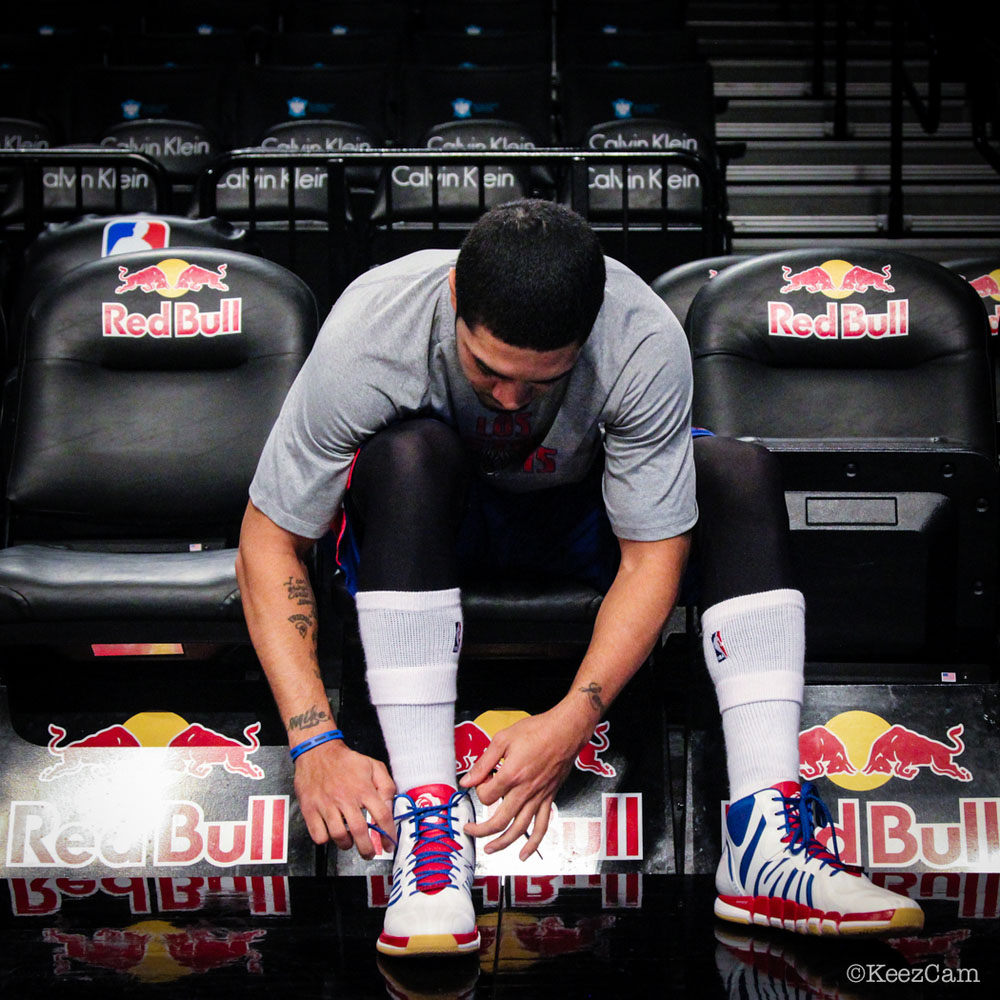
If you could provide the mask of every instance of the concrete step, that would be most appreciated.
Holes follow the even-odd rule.
[[[818,139],[809,141],[781,140],[758,140],[748,143],[745,155],[728,166],[727,175],[728,184],[778,182],[888,183],[890,149],[885,141],[858,140],[842,142]],[[906,142],[903,153],[903,182],[997,182],[997,174],[970,142],[925,139]]]
[[[812,98],[812,61],[803,59],[770,60],[714,59],[712,63],[716,96],[731,98]],[[872,60],[850,62],[846,75],[846,93],[849,98],[888,98],[891,92],[890,68],[887,62]],[[911,80],[926,94],[927,64],[915,64],[907,66]],[[958,100],[965,100],[965,85],[959,82],[942,82],[942,97]],[[835,95],[835,64],[831,59],[824,62],[824,95]]]

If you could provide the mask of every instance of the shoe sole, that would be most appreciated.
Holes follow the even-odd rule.
[[[429,957],[467,954],[478,951],[480,946],[480,936],[478,930],[467,934],[440,934],[412,935],[408,937],[389,936],[383,933],[377,941],[376,948],[381,954],[393,956],[422,957]]]
[[[793,901],[768,897],[720,897],[715,900],[714,914],[721,919],[738,924],[777,928],[804,935],[823,936],[854,936],[917,931],[923,928],[924,914],[919,908],[904,908],[860,914],[842,914],[815,909]]]

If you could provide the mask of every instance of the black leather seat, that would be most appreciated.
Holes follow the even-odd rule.
[[[80,266],[35,298],[25,325],[25,343],[17,373],[16,414],[10,445],[13,457],[7,484],[6,547],[0,551],[0,642],[176,642],[199,638],[246,639],[233,567],[240,520],[258,455],[286,393],[310,347],[317,325],[313,296],[300,280],[273,262],[229,250],[185,248],[118,255]]]
[[[88,215],[61,223],[52,223],[31,243],[17,272],[15,299],[10,312],[10,350],[5,359],[12,365],[16,360],[16,350],[20,340],[20,328],[32,300],[38,291],[49,288],[64,275],[76,267],[107,256],[127,252],[138,252],[146,243],[149,249],[174,249],[182,247],[210,247],[247,252],[249,247],[246,231],[217,218],[191,219],[184,216],[140,214],[124,216]]]
[[[748,254],[730,254],[712,257],[695,259],[678,265],[661,274],[651,282],[651,287],[668,306],[681,323],[684,323],[691,303],[702,286],[723,270],[752,256]]]
[[[996,651],[998,480],[991,386],[983,310],[970,286],[937,263],[890,250],[823,247],[762,255],[730,267],[705,284],[692,303],[687,318],[695,376],[694,421],[724,435],[757,440],[780,455],[800,580],[807,607],[807,654],[811,661],[887,664],[994,663]]]

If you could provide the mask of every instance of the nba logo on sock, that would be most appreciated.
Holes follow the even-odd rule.
[[[453,649],[453,653],[457,653],[461,651],[462,637],[462,621],[455,622],[455,637]]]
[[[720,630],[711,634],[711,642],[718,662],[722,662],[727,659],[728,654],[723,644]]]

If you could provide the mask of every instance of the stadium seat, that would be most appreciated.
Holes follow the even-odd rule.
[[[199,0],[174,0],[170,4],[160,9],[151,7],[144,9],[142,17],[142,30],[150,34],[180,32],[205,35],[242,33],[254,28],[269,30],[276,27],[275,6],[268,0],[212,0],[211,4]]]
[[[670,221],[699,225],[701,220],[702,201],[699,176],[685,166],[664,167],[660,164],[637,164],[628,170],[628,208],[630,216],[644,220],[657,220],[665,214]],[[698,155],[706,161],[721,179],[722,174],[713,144],[706,135],[699,135],[696,129],[678,122],[648,118],[635,118],[624,120],[609,120],[592,125],[583,139],[582,148],[603,151],[677,149]],[[591,220],[621,219],[623,208],[623,167],[618,165],[591,166],[589,179],[588,215]]]
[[[481,31],[533,31],[551,33],[552,5],[544,0],[471,0],[458,4],[445,0],[426,0],[419,5],[419,25],[425,29],[458,30],[469,34]]]
[[[69,133],[75,142],[92,142],[119,124],[147,119],[167,119],[194,123],[209,132],[225,149],[233,140],[233,126],[231,109],[234,103],[232,87],[235,76],[231,68],[216,65],[207,67],[191,66],[121,66],[80,70],[73,82],[72,118]]]
[[[302,0],[283,6],[280,17],[280,30],[291,33],[327,33],[341,35],[348,35],[355,32],[365,32],[386,30],[405,34],[411,26],[411,5],[404,0]]]
[[[14,300],[10,307],[10,347],[6,356],[8,367],[16,363],[16,349],[20,342],[20,329],[34,296],[40,291],[50,289],[70,271],[79,266],[108,256],[154,249],[177,253],[177,248],[208,247],[246,252],[249,248],[246,231],[217,218],[194,219],[178,216],[139,215],[107,216],[89,215],[66,222],[50,224],[29,246],[17,271]]]
[[[693,420],[717,433],[761,442],[780,456],[801,588],[806,596],[808,658],[815,662],[911,665],[915,675],[944,663],[982,664],[996,662],[998,479],[991,385],[983,311],[969,285],[937,263],[892,250],[822,247],[761,255],[728,268],[700,289],[687,314],[695,377]]]
[[[236,146],[256,146],[268,129],[286,122],[322,119],[337,122],[349,122],[362,127],[380,142],[391,134],[392,111],[395,95],[392,69],[385,66],[337,66],[307,67],[262,65],[246,70],[239,88]]]
[[[32,223],[67,220],[89,212],[105,214],[168,211],[171,197],[169,178],[160,164],[143,154],[136,158],[131,150],[119,157],[116,150],[93,144],[68,144],[49,151],[41,150],[34,166],[25,159],[0,162],[0,174],[6,168],[10,178],[0,204],[0,221],[5,225],[17,224],[27,231]],[[32,179],[39,184],[37,204],[26,198],[26,185],[35,165],[40,173]],[[26,219],[37,214],[40,218]]]
[[[325,32],[272,32],[263,39],[260,48],[260,62],[264,65],[289,66],[331,66],[335,67],[376,65],[382,63],[392,66],[399,58],[400,41],[397,31],[359,29],[341,33]]]
[[[662,65],[667,63],[696,61],[701,56],[696,36],[689,30],[673,27],[660,29],[628,30],[605,32],[594,30],[569,30],[558,35],[557,66],[560,70],[570,66],[639,66]]]
[[[624,122],[636,118],[651,118],[676,122],[711,141],[715,140],[715,111],[712,68],[706,60],[666,64],[655,66],[568,66],[561,71],[558,95],[558,121],[560,138],[566,145],[579,146],[584,143],[588,130],[596,124],[612,119]]]
[[[246,641],[234,571],[235,547],[250,480],[266,435],[315,335],[317,321],[313,296],[298,278],[269,261],[229,250],[185,248],[177,257],[165,249],[117,256],[82,265],[36,296],[25,329],[25,344],[17,374],[13,458],[6,488],[5,548],[0,551],[0,641],[11,643],[192,641],[199,636]]]
[[[551,41],[549,32],[537,30],[484,29],[471,32],[463,29],[446,30],[438,27],[415,32],[410,41],[407,59],[411,64],[473,67],[509,65],[514,52],[518,61],[525,64],[546,65],[551,61]]]
[[[748,254],[729,254],[713,257],[696,259],[676,266],[660,275],[651,282],[651,287],[668,306],[683,325],[690,305],[700,288],[723,270],[752,256]]]
[[[547,143],[552,135],[551,106],[551,73],[548,65],[508,65],[502,66],[472,67],[440,66],[408,66],[402,71],[402,86],[400,143],[407,146],[418,146],[430,129],[442,122],[478,119],[497,119],[519,123],[531,135]]]
[[[989,350],[994,372],[994,406],[1000,398],[1000,374],[998,330],[1000,330],[1000,251],[970,257],[966,257],[945,262],[945,266],[962,276],[978,294],[986,310],[989,321]],[[1000,434],[1000,407],[997,411],[998,434]]]
[[[485,167],[482,185],[478,167],[458,165],[442,167],[400,165],[394,168],[386,181],[391,192],[391,208],[387,202],[385,184],[381,187],[372,218],[377,223],[399,220],[431,222],[434,206],[432,190],[436,174],[437,188],[437,216],[439,220],[472,222],[485,210],[501,203],[532,194],[532,182],[529,169],[494,165]],[[423,135],[420,147],[432,150],[479,153],[495,150],[513,151],[538,148],[540,142],[520,123],[495,119],[441,122]]]

